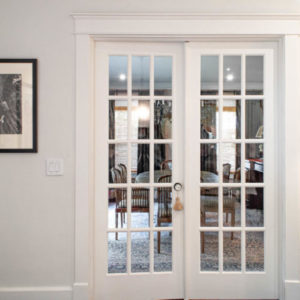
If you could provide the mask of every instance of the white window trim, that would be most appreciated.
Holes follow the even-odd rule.
[[[94,86],[94,44],[97,40],[114,41],[210,41],[274,41],[278,43],[278,89],[277,93],[278,103],[275,113],[278,120],[278,138],[277,157],[278,165],[277,188],[280,214],[278,218],[279,226],[279,252],[280,264],[279,268],[280,300],[296,300],[300,292],[300,153],[298,149],[300,145],[299,117],[300,113],[300,14],[159,14],[135,13],[128,14],[116,13],[112,14],[104,13],[95,14],[83,13],[73,13],[76,46],[76,153],[75,232],[75,268],[73,292],[73,300],[87,300],[92,293],[88,292],[93,289],[93,229],[94,185],[94,144],[93,120]]]

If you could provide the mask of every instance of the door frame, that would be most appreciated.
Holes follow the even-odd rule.
[[[75,187],[75,263],[73,293],[73,300],[92,299],[94,285],[93,254],[94,244],[94,121],[93,115],[94,107],[94,50],[96,41],[161,41],[165,42],[172,41],[184,42],[195,41],[202,41],[213,42],[219,41],[234,42],[246,41],[255,42],[271,42],[276,43],[278,56],[276,61],[275,82],[276,89],[274,93],[276,106],[273,116],[278,120],[275,155],[277,163],[276,170],[276,182],[279,207],[278,222],[278,239],[283,243],[278,243],[279,259],[278,280],[281,300],[293,300],[300,292],[300,257],[298,253],[300,246],[300,221],[298,217],[300,210],[300,154],[298,154],[300,135],[295,129],[299,126],[300,102],[295,101],[300,95],[300,14],[144,14],[122,14],[118,13],[110,14],[84,14],[77,13],[72,15],[74,19],[74,25],[76,60],[75,83],[76,119],[75,126],[76,130]]]

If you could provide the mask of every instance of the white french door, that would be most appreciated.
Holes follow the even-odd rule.
[[[277,249],[275,232],[276,200],[274,196],[274,162],[273,78],[273,50],[247,47],[234,48],[230,45],[219,44],[209,48],[209,44],[190,44],[186,51],[186,74],[187,90],[185,122],[188,129],[186,133],[186,208],[185,220],[186,228],[186,290],[188,299],[210,298],[217,299],[277,299]]]
[[[277,262],[275,226],[276,203],[273,191],[274,187],[273,168],[274,164],[273,117],[273,50],[250,46],[214,45],[210,46],[198,43],[108,43],[98,42],[95,51],[95,194],[94,298],[100,300],[217,299],[272,299],[277,297]],[[176,200],[182,203],[184,209],[178,211],[173,208]],[[180,183],[179,188],[175,190],[174,183]]]
[[[107,44],[99,43],[96,47],[96,101],[95,105],[96,179],[95,210],[96,220],[95,275],[96,299],[111,300],[130,300],[178,298],[184,296],[183,281],[184,277],[183,266],[183,212],[173,212],[172,205],[174,198],[173,183],[183,181],[183,122],[184,98],[182,82],[184,78],[183,57],[183,45],[173,44],[141,44],[131,43]]]

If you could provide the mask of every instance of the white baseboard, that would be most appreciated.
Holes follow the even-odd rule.
[[[286,280],[285,283],[285,300],[296,300],[300,299],[300,281],[296,280]]]
[[[75,282],[73,286],[73,300],[86,300],[90,299],[88,298],[89,294],[88,289],[88,283],[82,282]]]
[[[72,287],[66,286],[52,286],[48,287],[0,287],[0,300],[72,300]]]

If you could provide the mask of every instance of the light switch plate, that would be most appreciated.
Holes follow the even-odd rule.
[[[47,176],[61,176],[64,174],[64,170],[63,159],[47,159],[46,162],[46,172]]]

